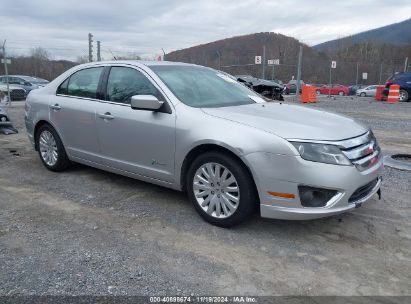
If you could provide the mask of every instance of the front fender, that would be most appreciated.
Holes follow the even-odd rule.
[[[176,174],[175,179],[177,188],[181,188],[180,183],[184,160],[193,149],[202,145],[215,145],[227,149],[244,161],[248,167],[249,165],[245,160],[245,155],[257,152],[265,152],[283,155],[295,155],[295,148],[286,140],[271,133],[236,122],[206,114],[200,109],[181,105],[177,108],[176,133],[175,170]]]

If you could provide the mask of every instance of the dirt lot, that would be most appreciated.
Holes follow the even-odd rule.
[[[232,295],[244,294],[255,295],[411,295],[411,172],[385,168],[382,200],[373,199],[362,207],[348,214],[314,221],[298,222],[261,219],[256,215],[246,223],[233,229],[223,229],[211,226],[200,219],[184,194],[142,182],[79,165],[64,173],[53,173],[46,170],[29,144],[23,125],[24,103],[16,103],[10,114],[20,131],[19,135],[0,136],[0,295],[88,294],[169,295],[181,294]],[[372,127],[385,153],[411,152],[411,103],[391,104],[374,102],[366,98],[339,98],[335,100],[323,99],[316,104],[304,105],[346,114],[357,118]]]

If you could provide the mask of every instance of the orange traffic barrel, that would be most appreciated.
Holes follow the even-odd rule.
[[[389,102],[399,102],[399,94],[400,86],[395,84],[391,84],[389,88],[389,92],[387,100]]]
[[[302,88],[302,92],[300,97],[300,101],[303,103],[315,103],[317,99],[317,96],[315,87],[307,85],[304,85]]]
[[[317,97],[316,88],[312,86],[310,86],[309,93],[309,100],[311,103],[315,103],[317,101]]]
[[[385,88],[385,86],[383,85],[379,85],[378,87],[377,85],[375,99],[377,101],[383,101],[383,92]]]

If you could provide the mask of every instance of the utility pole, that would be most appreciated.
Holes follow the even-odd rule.
[[[217,50],[216,52],[218,56],[218,70],[221,70],[221,53]]]
[[[4,40],[2,48],[3,52],[4,64],[5,73],[6,77],[7,95],[8,95],[8,107],[12,106],[11,105],[11,101],[9,85],[9,80],[8,73],[7,62],[6,49],[5,44],[6,46],[6,40]]]
[[[100,54],[101,50],[101,42],[99,41],[97,41],[97,61],[101,61],[101,52]]]
[[[275,76],[274,70],[275,64],[273,64],[272,67],[272,71],[271,80],[274,80],[274,76]]]
[[[382,73],[383,65],[381,62],[380,67],[379,82],[380,85],[382,82]]]
[[[88,35],[88,39],[89,53],[89,62],[92,62],[93,60],[93,54],[92,50],[93,46],[92,47],[93,38],[92,40],[93,36],[90,32]]]
[[[404,68],[404,72],[407,72],[408,64],[408,57],[406,57],[405,60]]]
[[[358,78],[359,74],[358,76],[359,72],[359,64],[357,61],[356,68],[356,85],[358,85]]]
[[[296,93],[296,97],[298,101],[298,99],[300,94],[301,78],[301,70],[302,64],[303,52],[303,48],[300,44],[299,51],[298,61],[297,78]]]
[[[266,47],[267,46],[263,45],[263,57],[262,62],[263,60],[262,65],[262,79],[265,79],[265,73],[266,57]]]
[[[328,96],[329,98],[331,97],[331,93],[332,77],[332,67],[330,64],[329,73],[329,92]]]

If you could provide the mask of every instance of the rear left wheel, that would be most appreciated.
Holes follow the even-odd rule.
[[[342,91],[339,91],[338,95],[340,96],[344,96],[346,94]]]
[[[363,92],[359,95],[362,97],[366,97],[366,93]]]
[[[199,156],[193,163],[189,169],[187,181],[187,191],[190,200],[201,217],[211,224],[222,227],[231,227],[245,220],[252,212],[258,200],[252,178],[250,174],[243,164],[234,158],[222,153],[214,152],[210,152]]]

